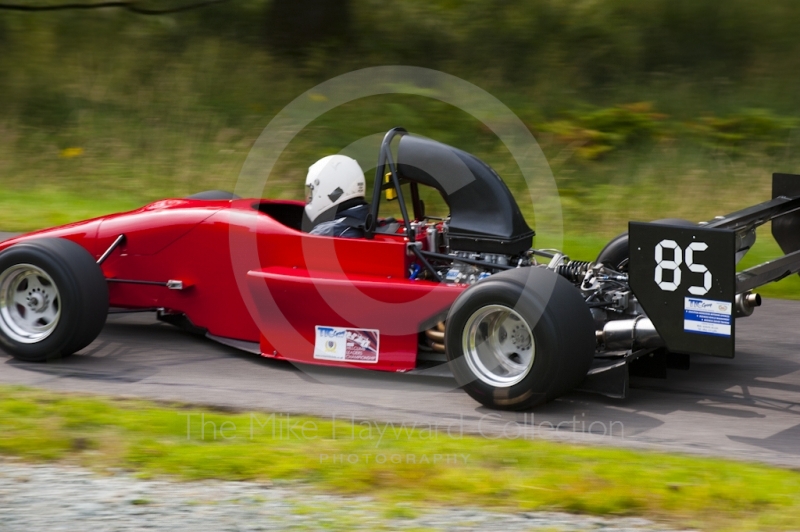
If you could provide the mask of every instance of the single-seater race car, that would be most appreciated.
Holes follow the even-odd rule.
[[[401,372],[423,371],[437,363],[447,364],[461,387],[481,404],[500,409],[526,409],[578,388],[624,397],[630,373],[661,374],[668,365],[686,365],[691,354],[733,357],[736,319],[750,315],[762,300],[752,289],[800,271],[800,176],[774,174],[772,200],[700,223],[671,220],[629,224],[628,232],[612,240],[594,261],[574,261],[559,251],[533,249],[533,234],[508,188],[490,167],[472,155],[397,128],[388,132],[380,148],[370,213],[363,228],[364,238],[340,238],[312,235],[302,231],[303,202],[243,198],[214,190],[186,198],[161,200],[135,210],[26,234],[0,243],[0,346],[20,361],[41,362],[79,352],[98,337],[109,311],[153,311],[164,321],[199,332],[214,340],[265,356],[300,363]],[[736,264],[755,242],[756,227],[767,222],[786,256],[737,273]],[[444,219],[427,216],[419,193],[425,186],[436,190],[451,211]],[[384,195],[397,199],[401,215],[395,220],[379,216]]]

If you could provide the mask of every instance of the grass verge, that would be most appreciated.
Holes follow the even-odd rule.
[[[25,232],[30,230],[56,226],[117,212],[132,210],[140,207],[145,203],[120,194],[113,197],[106,197],[102,195],[77,194],[55,187],[41,187],[25,190],[12,189],[0,186],[0,230],[11,232]]]
[[[278,414],[213,412],[183,405],[163,405],[145,401],[59,394],[20,387],[1,386],[0,391],[0,453],[35,461],[68,461],[99,470],[122,467],[144,476],[169,475],[180,479],[279,480],[299,481],[321,489],[346,494],[366,494],[391,504],[425,501],[433,504],[474,505],[512,510],[557,510],[604,515],[640,515],[706,530],[789,530],[800,521],[800,473],[771,467],[721,460],[604,448],[593,448],[536,440],[487,439],[424,426],[412,428],[372,422],[350,423],[307,417],[290,417]]]

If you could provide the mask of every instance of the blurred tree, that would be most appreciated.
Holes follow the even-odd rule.
[[[763,25],[763,8],[749,0],[729,0],[722,2],[687,0],[652,0],[639,6],[640,12],[635,20],[640,34],[640,45],[644,68],[651,71],[667,71],[673,69],[687,69],[707,76],[720,75],[735,77],[746,73],[754,55],[765,39],[759,39],[758,31]]]
[[[350,41],[351,23],[350,0],[274,0],[266,9],[267,39],[270,45],[279,52],[291,54],[302,53],[313,45],[326,44],[340,45]]]

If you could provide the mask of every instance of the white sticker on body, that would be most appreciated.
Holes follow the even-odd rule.
[[[315,334],[314,359],[358,363],[377,363],[379,359],[379,330],[374,330],[337,327],[315,326]]]
[[[731,336],[732,314],[732,304],[727,302],[690,297],[686,297],[684,311],[684,330],[688,332],[718,336]]]

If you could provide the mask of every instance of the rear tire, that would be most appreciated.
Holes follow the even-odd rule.
[[[628,240],[628,233],[624,232],[611,240],[601,251],[597,257],[596,262],[605,264],[616,271],[627,272],[627,265],[629,257]],[[698,224],[682,219],[661,219],[652,222],[677,226],[695,226]]]
[[[107,281],[92,255],[81,246],[71,241],[57,238],[43,238],[19,243],[0,253],[0,347],[19,360],[37,362],[67,356],[87,346],[98,336],[105,322],[109,305]]]
[[[554,399],[580,384],[591,366],[596,345],[594,324],[591,313],[580,293],[564,278],[547,269],[533,267],[512,270],[494,275],[465,291],[455,302],[448,315],[445,339],[447,356],[459,385],[472,397],[485,406],[498,409],[523,410]]]

